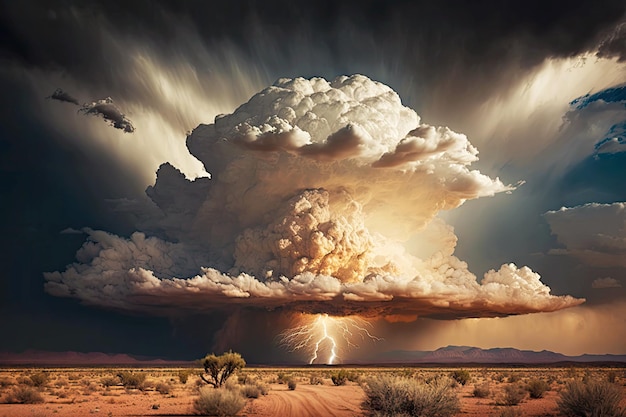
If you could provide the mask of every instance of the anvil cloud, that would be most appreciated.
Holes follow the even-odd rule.
[[[187,147],[212,176],[191,181],[169,163],[160,167],[155,184],[146,190],[154,205],[142,208],[140,229],[128,238],[84,228],[88,238],[76,256],[77,261],[62,272],[45,273],[47,291],[53,295],[78,298],[87,304],[124,310],[163,314],[249,307],[340,315],[359,314],[363,316],[407,314],[445,318],[502,316],[556,310],[580,304],[585,300],[553,295],[532,270],[509,263],[486,273],[480,283],[464,263],[453,255],[456,239],[451,228],[436,216],[441,211],[454,209],[468,200],[513,191],[514,187],[470,168],[479,153],[464,135],[443,127],[425,125],[413,110],[403,105],[396,91],[363,75],[341,76],[330,82],[320,78],[279,79],[230,114],[217,116],[212,124],[198,126],[187,139]],[[409,251],[404,243],[417,232],[428,238],[426,255]]]

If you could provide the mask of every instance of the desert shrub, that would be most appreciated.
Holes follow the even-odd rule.
[[[69,375],[68,378],[71,381],[76,381],[82,379],[83,375],[78,373],[73,373]]]
[[[270,388],[267,384],[261,382],[257,382],[256,384],[259,389],[261,394],[264,395],[268,395]]]
[[[545,392],[549,390],[549,386],[547,382],[543,380],[537,379],[533,379],[528,382],[526,389],[529,393],[530,398],[537,399],[543,397]]]
[[[461,370],[456,370],[451,373],[451,377],[458,383],[462,385],[466,384],[470,381],[471,377],[470,372],[464,369],[459,369]]]
[[[309,379],[309,384],[312,385],[323,385],[323,379],[320,377],[316,375],[312,375]]]
[[[160,382],[156,384],[155,389],[161,394],[166,395],[171,393],[172,387],[168,383]]]
[[[238,390],[216,389],[205,386],[199,391],[199,396],[194,402],[194,409],[197,414],[203,415],[218,416],[222,417],[227,416],[232,416],[238,413],[245,405],[245,400]]]
[[[40,393],[35,389],[31,387],[25,386],[19,386],[12,389],[5,397],[4,402],[11,404],[32,404],[43,403],[44,400]]]
[[[104,387],[108,387],[115,386],[120,382],[119,378],[111,376],[107,376],[102,378],[101,378],[100,382]]]
[[[523,415],[520,409],[509,407],[505,409],[500,412],[499,417],[522,417]]]
[[[94,383],[93,382],[89,382],[85,384],[84,383],[83,395],[88,395],[98,390],[98,386]]]
[[[359,373],[354,371],[352,372],[347,371],[347,377],[348,381],[352,382],[357,383],[360,381],[361,377]]]
[[[143,392],[147,391],[151,389],[155,388],[155,382],[151,380],[145,380],[139,384],[136,388]]]
[[[297,385],[295,379],[289,379],[287,383],[289,390],[295,390]]]
[[[185,370],[179,370],[177,375],[180,382],[180,383],[185,384],[187,383],[189,376],[193,374],[193,371],[188,369],[183,369]]]
[[[615,383],[616,382],[617,374],[614,370],[612,370],[607,373],[607,381],[611,383]]]
[[[240,391],[241,389],[241,385],[232,380],[229,380],[224,383],[223,387],[227,389],[227,390],[231,390]]]
[[[134,373],[125,371],[121,372],[117,375],[120,380],[122,384],[125,388],[140,388],[145,382],[146,378],[146,374],[142,373]]]
[[[473,395],[474,397],[481,398],[487,398],[491,393],[489,383],[482,383],[484,384],[476,385],[474,386]]]
[[[515,383],[520,381],[521,380],[521,376],[520,375],[516,373],[513,373],[509,375],[507,381],[510,383]]]
[[[244,384],[241,389],[241,393],[247,398],[257,398],[261,395],[261,391],[259,387],[255,384]]]
[[[512,406],[517,405],[525,398],[526,394],[526,390],[521,386],[517,384],[509,384],[504,387],[504,391],[502,397],[496,402],[500,405]]]
[[[69,381],[65,378],[60,378],[56,380],[54,384],[57,387],[65,387],[69,385]]]
[[[497,382],[503,382],[506,377],[504,374],[496,374],[498,375],[494,375],[492,379]]]
[[[585,383],[580,381],[570,381],[560,393],[557,402],[558,408],[561,413],[568,416],[585,417],[589,416],[596,417],[621,417],[626,416],[626,410],[620,408],[620,402],[622,398],[621,390],[617,385],[604,381],[590,380]]]
[[[2,388],[14,385],[15,383],[15,381],[11,378],[7,377],[3,377],[1,378],[0,379],[0,388]]]
[[[285,384],[291,377],[291,376],[283,372],[279,372],[277,375],[276,380],[277,383],[281,384]]]
[[[348,373],[347,371],[343,369],[336,372],[331,375],[331,379],[334,385],[336,386],[345,385],[348,379]]]
[[[44,372],[38,372],[36,373],[29,376],[29,377],[32,382],[32,386],[39,387],[41,387],[46,385],[49,379],[49,374]]]
[[[29,386],[33,386],[33,381],[29,378],[31,377],[23,376],[24,375],[17,377],[16,380],[17,384],[22,385]]]
[[[396,376],[383,375],[368,381],[364,388],[366,398],[363,406],[378,416],[392,417],[399,416],[428,416],[447,417],[456,414],[460,409],[458,397],[451,387],[451,380],[445,377],[433,379],[430,383],[421,382],[415,379],[404,378]]]

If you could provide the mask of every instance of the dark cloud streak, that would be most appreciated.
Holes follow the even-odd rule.
[[[181,27],[192,27],[207,45],[228,42],[252,58],[267,56],[274,58],[262,63],[272,72],[312,60],[301,55],[313,53],[314,60],[321,54],[339,70],[348,70],[352,63],[376,67],[381,59],[422,80],[461,85],[469,76],[484,83],[498,75],[505,76],[514,68],[529,69],[548,57],[569,57],[602,46],[600,55],[624,57],[624,50],[619,48],[624,30],[618,24],[624,17],[626,6],[622,1],[609,0],[593,6],[583,1],[521,2],[517,1],[460,3],[448,1],[429,2],[323,1],[295,5],[286,1],[255,2],[251,1],[235,1],[217,4],[198,1],[176,2],[171,1],[119,3],[100,1],[77,2],[68,7],[68,2],[47,2],[45,7],[32,7],[14,2],[5,4],[2,25],[5,36],[1,44],[4,58],[17,59],[29,66],[61,68],[86,78],[103,77],[102,83],[115,80],[115,71],[101,71],[100,64],[108,61],[107,37],[101,31],[105,28],[123,34],[125,38],[144,39],[159,43],[165,55],[182,46],[177,42]]]
[[[70,104],[80,105],[79,100],[74,97],[68,93],[59,88],[58,88],[49,96],[45,98],[56,100],[63,102],[72,103]]]

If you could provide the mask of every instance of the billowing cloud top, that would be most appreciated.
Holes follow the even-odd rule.
[[[359,74],[328,81],[321,79],[282,79],[254,96],[230,115],[219,115],[213,124],[198,126],[187,139],[188,150],[204,164],[211,177],[189,181],[171,165],[163,164],[157,174],[157,182],[146,191],[156,206],[145,208],[138,214],[140,231],[127,238],[85,228],[88,240],[77,253],[77,262],[62,272],[46,273],[46,290],[53,295],[75,297],[94,305],[130,310],[169,313],[239,307],[285,308],[297,311],[343,315],[414,314],[446,318],[494,316],[556,310],[584,302],[568,296],[553,296],[534,271],[508,264],[487,273],[480,284],[464,262],[453,256],[456,239],[451,228],[436,216],[439,211],[454,209],[465,201],[514,189],[469,167],[479,154],[466,137],[447,128],[421,124],[418,114],[403,105],[398,95],[390,88]],[[409,236],[421,241],[419,245],[406,245]]]

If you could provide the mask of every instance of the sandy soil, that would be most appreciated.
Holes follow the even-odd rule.
[[[498,405],[498,398],[501,393],[501,387],[493,387],[493,394],[487,398],[477,398],[472,395],[474,388],[474,384],[469,384],[459,390],[459,398],[461,402],[461,410],[456,417],[485,417],[490,416],[497,417],[508,409],[514,409],[520,412],[520,416],[539,417],[558,416],[556,400],[558,396],[557,391],[550,391],[546,392],[543,398],[535,399],[525,398],[519,405],[515,406]]]
[[[19,417],[142,416],[193,416],[193,402],[197,395],[196,377],[190,377],[186,384],[182,384],[177,377],[178,369],[150,369],[137,371],[147,373],[150,384],[146,390],[126,389],[120,385],[106,387],[102,385],[103,378],[116,375],[116,369],[79,369],[46,369],[51,377],[44,387],[38,389],[46,402],[39,404],[6,404],[2,403],[11,390],[24,385],[24,379],[40,370],[27,369],[7,370],[0,369],[0,417]],[[590,370],[552,369],[504,369],[471,370],[472,380],[464,386],[458,386],[456,390],[462,408],[456,417],[499,417],[505,411],[518,410],[518,416],[542,417],[558,416],[557,405],[558,393],[563,387],[566,380],[590,374]],[[344,386],[333,386],[327,370],[295,369],[246,369],[249,380],[262,381],[269,386],[269,394],[255,399],[249,399],[239,416],[260,417],[363,417],[367,415],[361,406],[365,394],[358,383],[350,382]],[[538,378],[550,381],[550,388],[540,400],[527,397],[517,406],[501,406],[504,389],[512,378],[520,384]],[[423,378],[450,373],[445,369],[365,369],[357,371],[365,379],[386,371],[407,376]],[[626,406],[626,372],[622,369],[617,369],[617,384],[624,392],[624,401],[622,405]],[[473,397],[474,386],[489,383],[490,394],[485,398]],[[298,382],[295,390],[289,390],[286,384],[277,384],[281,374],[286,374]],[[593,378],[606,378],[608,372],[605,368],[592,371]],[[168,393],[159,393],[155,387],[160,383],[167,384],[172,388]],[[311,375],[323,381],[323,385],[310,385]]]
[[[241,414],[246,416],[265,417],[287,416],[296,417],[355,417],[364,415],[361,406],[364,396],[362,389],[358,386],[346,386],[298,385],[295,391],[290,390],[284,385],[272,385],[269,394],[249,403]]]
[[[363,390],[357,385],[336,387],[331,385],[319,386],[299,385],[295,391],[290,391],[282,385],[274,385],[268,395],[248,404],[241,415],[259,417],[291,416],[296,417],[347,417],[368,416],[361,406],[364,396]],[[494,388],[493,396],[489,398],[476,398],[472,394],[475,385],[469,384],[464,387],[458,387],[458,394],[461,406],[457,417],[475,417],[498,416],[507,409],[518,409],[522,416],[539,417],[558,416],[556,401],[558,395],[556,391],[547,391],[544,398],[536,399],[525,398],[518,406],[509,406],[497,405],[497,398],[500,393],[498,388]]]

